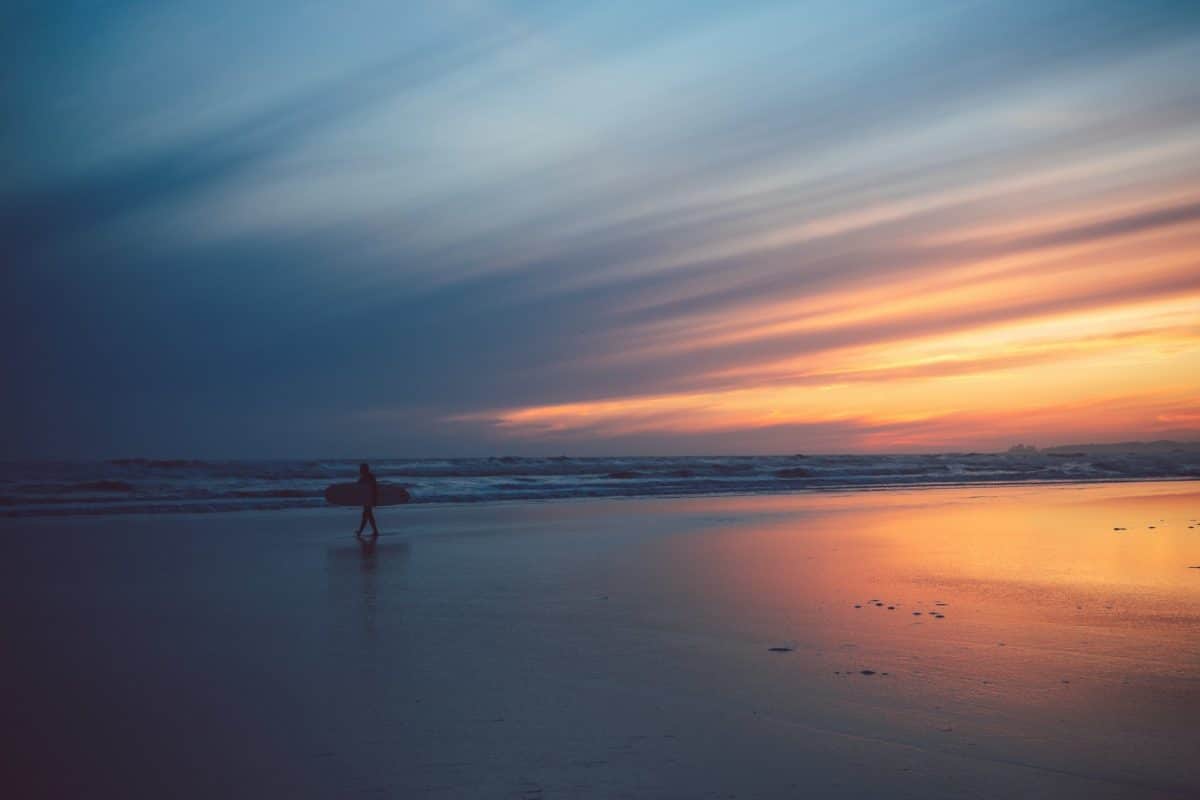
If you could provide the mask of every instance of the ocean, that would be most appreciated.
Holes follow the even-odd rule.
[[[770,493],[900,487],[1186,478],[1200,478],[1200,444],[1160,443],[1123,448],[1114,445],[1040,450],[1019,447],[1005,453],[671,457],[501,457],[438,459],[376,459],[371,467],[381,481],[407,486],[415,503],[464,503],[514,500]],[[8,517],[164,513],[199,513],[315,507],[323,505],[322,491],[331,483],[355,480],[357,460],[175,460],[131,458],[102,461],[0,461],[0,514]]]

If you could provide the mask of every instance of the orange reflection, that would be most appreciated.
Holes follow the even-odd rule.
[[[940,673],[937,692],[952,700],[955,691],[1004,691],[1006,704],[1056,706],[1095,701],[1094,695],[1067,694],[1063,680],[1082,685],[1099,671],[1124,672],[1136,660],[1138,669],[1172,675],[1182,665],[1200,665],[1200,580],[1189,565],[1200,565],[1200,494],[1193,483],[1174,483],[1043,487],[998,487],[711,500],[712,513],[733,515],[737,523],[661,540],[647,557],[680,565],[671,587],[677,606],[737,637],[793,647],[800,668],[847,674],[866,669],[888,674],[919,693],[911,681]],[[768,521],[746,522],[749,514],[768,515]],[[854,691],[886,691],[857,684]]]

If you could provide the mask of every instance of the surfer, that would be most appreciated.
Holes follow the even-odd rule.
[[[368,522],[371,526],[373,536],[377,537],[379,534],[373,510],[378,500],[378,483],[368,464],[362,463],[359,468],[360,475],[356,483],[369,485],[370,491],[370,499],[362,508],[362,515],[359,528],[355,534],[361,536]]]

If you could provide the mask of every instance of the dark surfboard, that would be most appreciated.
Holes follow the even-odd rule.
[[[327,502],[332,505],[343,506],[364,506],[370,501],[370,488],[367,484],[351,483],[333,484],[325,489],[324,496]],[[404,487],[380,483],[378,487],[378,496],[375,505],[380,506],[386,506],[404,504],[410,501],[410,494]]]

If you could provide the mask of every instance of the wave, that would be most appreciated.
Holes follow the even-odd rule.
[[[1046,450],[1018,447],[1006,453],[957,453],[910,455],[831,455],[579,458],[563,456],[545,458],[512,456],[465,459],[382,459],[371,464],[382,481],[405,485],[417,503],[449,503],[605,497],[629,497],[809,491],[841,489],[1044,482],[1200,478],[1200,443],[1154,443],[1147,445],[1071,447]],[[358,469],[356,460],[214,461],[181,459],[124,458],[101,462],[0,462],[0,513],[9,517],[146,513],[199,513],[315,507],[323,505],[322,492],[329,483],[353,479]]]
[[[92,491],[109,492],[136,492],[136,487],[129,482],[116,480],[95,480],[71,483],[53,483],[19,484],[14,487],[16,491],[30,494],[43,493]]]

